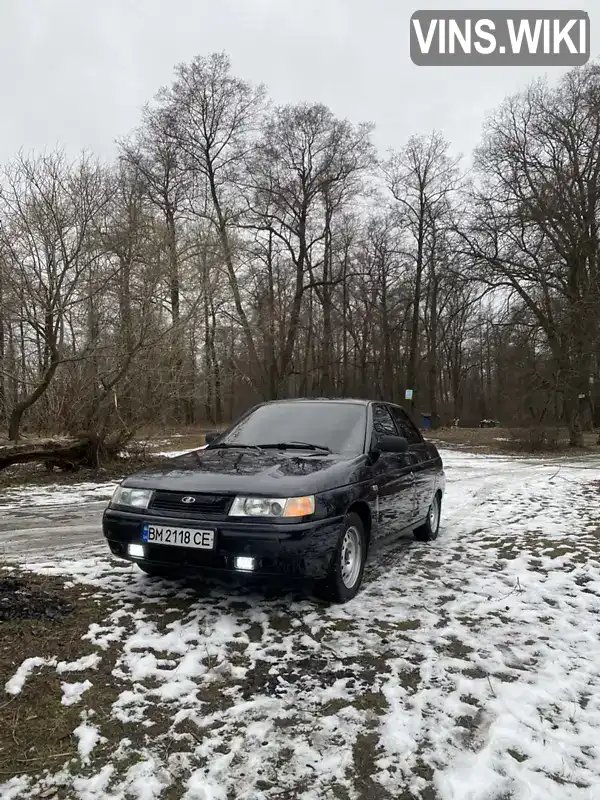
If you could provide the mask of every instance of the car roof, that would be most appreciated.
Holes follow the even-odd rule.
[[[359,398],[314,397],[309,398],[305,397],[300,397],[296,398],[288,398],[270,401],[266,401],[262,404],[279,404],[300,402],[313,403],[338,403],[361,405],[365,406],[378,401],[374,401],[369,399]]]

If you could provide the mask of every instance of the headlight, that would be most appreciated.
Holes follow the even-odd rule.
[[[229,512],[229,516],[264,517],[300,517],[313,514],[315,510],[315,496],[309,496],[290,498],[267,498],[236,496]]]
[[[145,509],[148,507],[152,494],[152,490],[141,489],[118,486],[115,491],[110,502],[111,505],[115,505],[128,506],[136,508]]]

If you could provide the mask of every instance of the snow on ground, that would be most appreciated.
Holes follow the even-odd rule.
[[[62,682],[61,687],[63,693],[61,703],[66,706],[75,704],[79,702],[84,692],[91,688],[93,684],[88,679],[87,681],[75,683]]]
[[[96,669],[102,659],[99,654],[95,653],[69,663],[65,662],[59,662],[54,658],[31,657],[22,662],[15,674],[7,681],[4,687],[6,694],[16,695],[21,692],[27,679],[38,669],[45,667],[55,667],[57,674],[72,673],[77,673]],[[81,694],[93,685],[87,680],[82,683],[74,683],[62,682],[64,696],[70,696],[65,705],[78,701]]]
[[[112,481],[97,482],[82,482],[69,485],[59,484],[52,484],[41,486],[6,489],[2,490],[2,496],[0,500],[0,510],[4,511],[14,509],[27,508],[33,505],[40,506],[57,506],[76,505],[85,502],[109,500],[118,482]]]
[[[6,683],[4,688],[6,693],[10,695],[16,695],[20,693],[29,675],[37,668],[47,665],[53,665],[57,662],[53,659],[48,659],[36,656],[28,658],[21,664],[16,672]]]
[[[101,657],[97,654],[91,654],[93,655],[84,656],[73,662],[60,662],[57,666],[57,673],[76,672],[83,671],[87,669],[96,669],[101,661]]]
[[[187,449],[183,450],[173,450],[161,451],[154,453],[154,455],[167,457],[168,458],[173,458],[177,456],[183,455],[196,450],[200,450],[205,449],[208,445],[200,445],[202,446]]]
[[[372,557],[360,595],[345,606],[323,606],[300,594],[279,594],[151,580],[132,567],[105,557],[29,564],[32,569],[105,589],[120,606],[107,618],[91,625],[85,638],[103,664],[111,658],[116,695],[106,714],[93,715],[95,685],[80,695],[79,757],[41,778],[19,776],[0,788],[10,798],[34,797],[53,784],[69,790],[76,798],[161,798],[175,784],[175,796],[191,800],[244,800],[348,798],[444,800],[596,800],[600,795],[600,551],[598,488],[591,485],[600,478],[600,460],[499,458],[444,451],[448,484],[439,539],[429,545],[403,540]],[[103,731],[118,721],[124,737],[104,743],[103,757],[96,755]],[[21,665],[10,686],[17,687],[33,667]]]
[[[74,731],[74,735],[78,738],[78,753],[83,764],[88,764],[90,760],[90,755],[95,746],[100,742],[102,738],[97,728],[83,721]]]

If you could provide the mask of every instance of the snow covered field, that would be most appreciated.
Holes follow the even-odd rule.
[[[599,460],[515,459],[445,451],[447,491],[439,540],[429,545],[403,540],[371,560],[361,594],[345,606],[325,607],[306,597],[213,587],[207,591],[182,583],[155,581],[103,554],[79,560],[57,557],[28,564],[29,568],[106,591],[119,608],[91,625],[81,644],[81,659],[68,664],[32,653],[3,687],[6,700],[19,701],[41,672],[53,674],[59,703],[79,709],[79,723],[72,733],[78,755],[42,776],[22,775],[0,786],[2,799],[43,797],[102,799],[180,797],[186,800],[310,800],[356,798],[410,800],[596,800],[600,795],[600,550]],[[99,708],[96,691],[109,680],[115,695],[108,708]]]

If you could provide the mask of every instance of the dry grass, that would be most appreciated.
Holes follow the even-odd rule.
[[[127,755],[118,765],[123,772],[138,758],[137,753],[157,736],[166,734],[172,722],[170,715],[157,703],[151,711],[152,724],[148,730],[133,722],[120,721],[112,712],[112,705],[127,686],[114,672],[121,651],[119,645],[111,645],[99,652],[101,660],[96,669],[59,674],[52,665],[38,667],[29,675],[19,695],[10,696],[1,690],[25,659],[35,656],[67,663],[97,652],[98,648],[82,638],[93,624],[110,625],[109,616],[118,607],[106,592],[100,593],[92,587],[64,586],[64,579],[5,569],[0,564],[0,594],[12,598],[10,618],[0,621],[0,785],[15,776],[52,774],[64,769],[77,775],[90,776],[112,761],[115,744],[126,738],[131,742]],[[94,749],[91,764],[83,764],[78,755],[78,743],[74,731],[81,722],[81,706],[94,709],[93,724],[101,729],[103,738]],[[62,704],[61,682],[78,682],[89,678],[92,685],[85,694],[85,701],[68,706]],[[51,788],[46,796],[56,799],[79,796],[74,793],[62,794],[60,787],[55,794]],[[40,614],[40,602],[45,603],[54,613]],[[15,580],[20,587],[14,592]]]
[[[570,447],[567,429],[549,429],[546,442],[540,441],[539,430],[526,428],[442,428],[424,434],[431,441],[474,452],[504,454],[529,454],[568,453],[575,455],[582,453],[600,454],[597,432],[584,432],[585,451]]]
[[[107,603],[92,597],[93,591],[89,589],[64,588],[64,581],[0,569],[0,593],[4,598],[0,627],[0,688],[10,678],[25,659],[32,656],[70,661],[92,652],[93,648],[81,641],[91,622],[98,621],[109,611]],[[76,675],[59,677],[54,669],[41,667],[27,680],[21,693],[14,696],[4,695],[0,707],[0,784],[14,775],[56,768],[78,753],[76,743],[72,735],[79,722],[79,710],[76,705],[68,707],[61,704],[60,680],[78,680]],[[96,690],[113,700],[116,696],[106,658],[105,667],[99,672]]]

